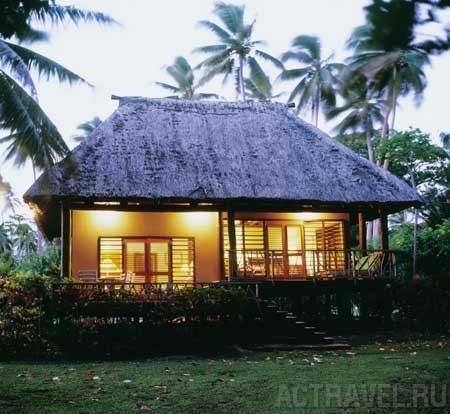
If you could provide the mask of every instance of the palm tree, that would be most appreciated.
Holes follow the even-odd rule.
[[[6,31],[4,25],[0,29],[0,129],[6,130],[10,134],[0,140],[0,144],[7,144],[6,153],[6,159],[14,158],[17,165],[23,165],[27,160],[31,160],[34,168],[46,168],[68,152],[68,148],[57,129],[39,105],[36,89],[31,71],[35,71],[41,76],[48,78],[55,78],[59,81],[71,84],[76,82],[87,83],[82,77],[54,61],[20,44],[8,40],[13,34],[20,40],[30,43],[47,38],[47,34],[32,27],[33,23],[45,24],[49,22],[56,24],[69,21],[75,23],[82,22],[113,23],[112,19],[105,14],[81,10],[72,6],[61,6],[52,1],[43,1],[29,12],[25,20],[15,31]]]
[[[430,63],[429,58],[429,53],[441,53],[449,48],[449,42],[437,38],[420,42],[416,41],[415,36],[418,27],[430,22],[436,22],[435,10],[440,8],[449,7],[432,2],[423,1],[421,6],[416,2],[404,0],[392,0],[388,2],[381,0],[373,0],[372,4],[366,7],[366,24],[355,29],[348,42],[348,47],[354,50],[354,55],[349,59],[349,63],[352,68],[361,72],[370,79],[376,89],[384,94],[384,108],[382,132],[383,137],[389,136],[389,128],[393,129],[395,125],[395,114],[399,97],[413,93],[419,104],[426,84],[426,78],[423,68]],[[424,7],[428,7],[428,19],[423,19],[421,15]]]
[[[77,142],[81,142],[82,141],[94,131],[102,122],[102,121],[97,115],[90,120],[86,122],[82,123],[77,126],[77,130],[81,131],[77,134],[72,136],[72,139]]]
[[[14,193],[12,191],[11,185],[7,182],[3,180],[2,176],[0,174],[0,213],[1,223],[5,222],[4,221],[4,213],[10,209],[14,210],[14,205],[16,201],[14,197]]]
[[[283,70],[280,76],[281,80],[298,80],[288,99],[289,103],[298,98],[297,109],[297,114],[307,106],[311,107],[312,120],[317,127],[320,108],[328,109],[335,106],[336,102],[336,86],[339,82],[338,76],[344,65],[342,64],[330,62],[331,56],[324,59],[322,55],[321,43],[318,37],[305,35],[300,35],[293,39],[291,46],[292,50],[287,52],[282,55],[282,62],[293,60],[301,64],[301,67]]]
[[[366,77],[360,74],[353,72],[348,72],[343,78],[343,86],[340,92],[344,101],[343,105],[332,108],[327,114],[327,118],[330,119],[345,115],[344,117],[334,129],[340,134],[345,134],[349,132],[361,132],[365,135],[368,157],[371,162],[375,162],[372,141],[376,124],[381,124],[383,119],[382,110],[382,102],[377,91],[370,87],[370,85]]]
[[[265,52],[256,48],[265,42],[252,39],[255,20],[249,24],[244,22],[244,18],[245,6],[237,6],[220,2],[215,4],[214,13],[218,18],[223,26],[208,20],[203,20],[199,22],[200,25],[212,31],[218,39],[218,43],[194,49],[194,52],[204,53],[210,55],[207,59],[200,63],[199,67],[204,67],[207,71],[199,83],[202,84],[217,76],[222,75],[225,82],[232,73],[235,79],[236,89],[244,102],[246,99],[246,94],[244,69],[256,56],[272,63],[277,67],[282,68],[282,64],[277,59]]]
[[[251,68],[250,77],[245,79],[245,88],[247,92],[247,95],[249,98],[261,101],[266,101],[278,98],[284,93],[274,94],[273,90],[273,86],[268,76],[263,70],[256,60],[253,59],[248,62]]]
[[[442,132],[441,132],[439,136],[440,138],[444,149],[449,150],[450,150],[450,133]]]
[[[25,218],[19,215],[12,216],[8,226],[8,228],[11,240],[18,257],[23,257],[29,255],[37,250],[38,246],[38,237],[36,232],[25,220]]]
[[[12,248],[12,242],[10,238],[8,229],[4,223],[3,223],[1,224],[0,225],[0,254],[4,253],[5,252],[11,252]]]
[[[156,82],[156,84],[164,89],[169,91],[175,95],[168,96],[168,98],[180,98],[190,100],[195,100],[215,98],[219,98],[219,95],[212,93],[196,93],[200,85],[195,81],[194,71],[188,61],[182,56],[178,56],[175,60],[173,64],[167,67],[166,71],[176,84],[174,85],[161,82]]]

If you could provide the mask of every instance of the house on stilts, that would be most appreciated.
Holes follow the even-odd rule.
[[[282,283],[318,280],[391,278],[395,276],[395,252],[389,250],[387,216],[421,203],[420,197],[403,181],[366,160],[316,128],[295,116],[285,104],[268,102],[211,102],[125,97],[120,99],[119,108],[63,160],[50,168],[26,192],[24,199],[34,210],[37,223],[49,239],[60,237],[62,245],[62,276],[98,283],[162,284],[167,285],[222,282],[261,282]],[[381,220],[381,250],[367,251],[364,223],[376,218]],[[359,246],[352,246],[349,233],[350,225],[359,227]]]

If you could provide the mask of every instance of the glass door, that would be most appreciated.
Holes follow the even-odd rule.
[[[300,225],[280,223],[281,224],[271,223],[267,226],[268,261],[270,272],[270,276],[274,278],[284,278],[301,277],[305,276],[305,264],[303,248],[302,229]]]
[[[129,275],[128,280],[133,283],[143,283],[148,282],[148,269],[146,256],[146,243],[145,239],[125,239],[123,243],[125,271]]]
[[[149,278],[152,283],[172,283],[172,274],[170,252],[170,240],[160,239],[150,239],[148,242],[149,250]]]
[[[305,272],[306,272],[304,256],[302,238],[302,227],[299,225],[286,225],[286,243],[287,269],[289,277],[300,277],[305,276]]]
[[[170,239],[124,239],[124,254],[125,270],[130,276],[129,280],[133,283],[172,283],[171,253]]]

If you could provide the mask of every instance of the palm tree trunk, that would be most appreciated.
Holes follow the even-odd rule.
[[[413,238],[413,254],[412,267],[412,271],[413,277],[416,273],[417,269],[417,241],[418,219],[418,209],[414,207],[414,217]],[[411,184],[414,190],[417,192],[417,188],[414,173],[411,167],[409,165],[408,167],[409,172],[411,179]]]
[[[43,241],[43,237],[38,227],[37,230],[37,253],[40,254],[42,250]],[[36,168],[35,164],[32,160],[32,164],[34,181],[36,181],[37,177]]]
[[[245,103],[246,99],[245,89],[244,78],[243,70],[244,62],[244,58],[241,54],[239,57],[239,74],[240,90],[242,99]]]
[[[366,115],[365,127],[366,131],[366,142],[368,154],[369,161],[373,163],[374,163],[374,155],[372,143],[371,138],[372,140],[371,133],[371,129],[369,123],[368,117]]]
[[[315,126],[318,127],[319,108],[320,106],[320,86],[318,85],[316,89],[315,104]]]
[[[370,118],[366,115],[365,123],[366,141],[367,148],[369,161],[375,164],[373,147],[371,139],[372,139],[371,133],[371,129],[369,119]],[[372,244],[373,236],[373,231],[374,227],[372,221],[368,222],[367,221],[366,234],[366,240],[368,244]]]

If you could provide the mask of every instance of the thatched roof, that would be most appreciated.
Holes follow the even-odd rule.
[[[72,151],[71,156],[52,167],[37,180],[24,196],[27,202],[50,197],[53,201],[68,198],[102,199],[197,200],[271,200],[315,203],[390,204],[412,205],[421,201],[413,189],[393,175],[370,163],[316,128],[295,116],[284,104],[265,102],[197,102],[168,99],[150,99],[134,97],[121,99],[118,109],[86,139]]]

